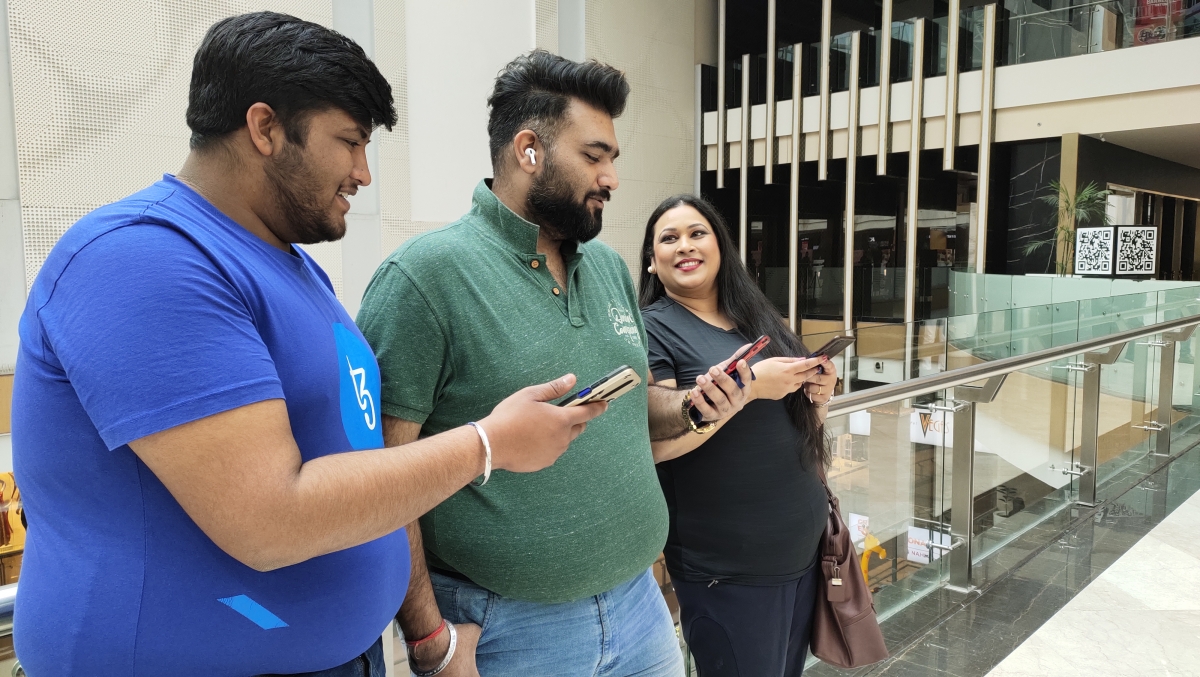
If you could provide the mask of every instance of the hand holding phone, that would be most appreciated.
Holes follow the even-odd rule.
[[[842,335],[833,338],[809,355],[810,358],[824,357],[830,359],[839,354],[848,347],[854,343],[856,339],[850,336]],[[823,367],[818,366],[818,372],[824,373]]]
[[[747,361],[757,354],[769,344],[771,340],[768,335],[762,335],[752,343],[740,350],[729,360],[723,370],[724,375],[730,377],[739,389],[744,389],[745,385],[738,370],[738,364],[742,361]],[[706,388],[713,389],[715,397],[717,390],[724,395],[726,399],[740,400],[744,395],[731,393],[723,389],[709,376],[702,374],[698,379],[698,385],[701,389],[702,398],[707,407],[714,409],[719,409],[712,399],[702,391]],[[688,411],[689,416],[698,426],[704,421],[705,413],[698,408],[694,397]],[[703,384],[700,379],[708,379]],[[753,370],[749,377],[754,378]]]
[[[571,407],[598,401],[610,402],[637,387],[642,381],[635,370],[627,365],[623,365],[602,378],[579,391],[571,397],[559,403],[559,406]]]

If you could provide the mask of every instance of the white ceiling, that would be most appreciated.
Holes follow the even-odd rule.
[[[1114,132],[1101,134],[1092,134],[1091,136],[1134,150],[1196,168],[1200,168],[1200,124],[1175,126]]]

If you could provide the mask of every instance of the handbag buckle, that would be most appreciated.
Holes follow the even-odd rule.
[[[842,580],[840,576],[840,567],[835,565],[833,568],[833,575],[830,581],[831,585],[836,586],[842,586]]]

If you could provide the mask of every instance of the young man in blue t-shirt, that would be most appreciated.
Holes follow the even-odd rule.
[[[395,448],[383,448],[379,371],[371,351],[337,299],[324,272],[294,244],[336,240],[344,235],[348,197],[370,181],[364,148],[374,127],[396,122],[389,85],[359,47],[336,32],[288,16],[263,12],[224,19],[209,30],[195,58],[187,113],[192,149],[179,174],[84,217],[57,243],[32,286],[21,324],[13,416],[14,462],[30,525],[15,614],[15,648],[29,675],[63,675],[383,675],[380,635],[401,605],[409,582],[409,552],[403,526],[492,468],[528,473],[551,465],[604,405],[566,409],[544,403],[568,393],[573,376],[518,391],[477,422]],[[430,672],[453,658],[454,627],[442,625],[413,653],[413,667]]]

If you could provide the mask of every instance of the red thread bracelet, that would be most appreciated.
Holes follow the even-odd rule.
[[[447,628],[447,621],[443,618],[440,625],[429,635],[421,639],[411,642],[406,641],[407,646],[414,648],[435,638]]]

